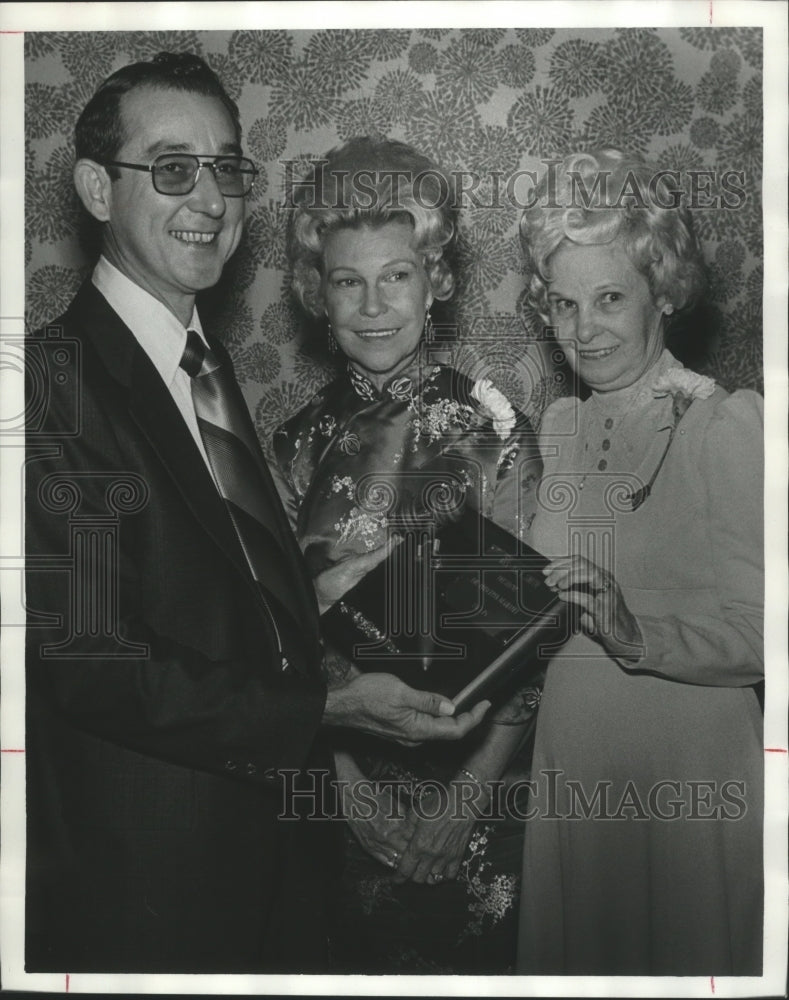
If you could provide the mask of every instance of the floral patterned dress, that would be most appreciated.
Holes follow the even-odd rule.
[[[417,364],[390,380],[380,391],[352,367],[313,398],[309,404],[274,435],[274,448],[287,488],[285,501],[313,575],[349,553],[364,553],[384,544],[393,515],[450,486],[467,503],[523,539],[528,537],[535,512],[534,497],[542,466],[530,424],[485,380],[476,384],[447,366]],[[514,966],[517,925],[517,898],[523,827],[517,819],[478,821],[456,880],[436,885],[395,882],[392,872],[363,851],[348,830],[347,857],[332,948],[336,971],[364,973],[512,973]],[[450,780],[471,751],[466,742],[412,748],[355,734],[337,748],[349,750],[364,773],[372,779]],[[527,687],[498,710],[492,724],[517,724],[534,715],[540,691]],[[510,764],[505,780],[524,778],[529,767],[530,745],[524,747]],[[428,670],[424,687],[430,688],[439,663]]]

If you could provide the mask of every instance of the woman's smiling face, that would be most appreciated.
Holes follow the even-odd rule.
[[[407,366],[416,355],[425,323],[425,314],[433,299],[421,254],[415,247],[414,231],[408,222],[395,220],[376,227],[342,228],[327,234],[323,255],[323,300],[334,336],[344,354],[379,388],[393,375]]]
[[[547,286],[551,323],[573,369],[590,388],[598,392],[612,391],[632,385],[659,358],[664,346],[662,316],[671,309],[664,303],[654,303],[646,277],[635,268],[619,237],[609,244],[584,246],[565,241],[550,258],[551,279]]]

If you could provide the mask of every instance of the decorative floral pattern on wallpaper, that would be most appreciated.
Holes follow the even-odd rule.
[[[30,330],[61,312],[90,268],[96,245],[82,217],[71,183],[73,123],[98,82],[115,68],[164,50],[197,52],[213,66],[240,107],[246,149],[262,169],[248,204],[247,233],[219,288],[203,305],[232,352],[243,389],[265,443],[277,423],[297,410],[331,375],[323,328],[305,317],[290,295],[286,251],[289,212],[285,204],[285,160],[294,179],[303,176],[306,163],[352,135],[373,134],[405,139],[450,169],[481,178],[462,213],[455,259],[459,286],[450,308],[433,313],[438,325],[457,326],[460,348],[453,348],[454,362],[487,377],[535,417],[567,384],[557,353],[540,340],[540,321],[526,304],[517,235],[518,209],[502,197],[496,205],[494,172],[507,179],[517,171],[543,170],[542,160],[598,145],[627,146],[669,169],[714,171],[713,192],[723,171],[743,171],[744,201],[736,208],[700,208],[694,213],[711,274],[708,300],[689,320],[672,346],[694,367],[733,387],[762,387],[762,32],[761,28],[383,30],[31,33],[26,35],[26,208],[27,322]]]

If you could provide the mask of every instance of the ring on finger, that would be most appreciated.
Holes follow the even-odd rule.
[[[437,872],[431,872],[430,877],[434,882],[438,883],[444,881],[444,874]]]
[[[389,867],[394,868],[397,866],[400,856],[398,851],[392,850],[390,857],[385,862]]]

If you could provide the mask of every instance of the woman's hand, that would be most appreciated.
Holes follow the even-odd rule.
[[[383,545],[369,553],[347,556],[320,573],[314,578],[313,583],[321,615],[342,597],[389,555],[401,539],[395,535]]]
[[[580,610],[580,624],[585,633],[597,641],[611,656],[636,661],[643,655],[643,641],[637,620],[628,608],[614,575],[581,556],[573,556],[552,561],[543,571],[548,586],[557,592],[557,596],[564,601],[576,605]]]
[[[408,826],[405,810],[392,798],[391,789],[385,788],[365,796],[362,802],[354,803],[350,800],[344,801],[344,812],[352,833],[366,853],[391,869],[396,868],[405,852],[411,832]]]
[[[407,818],[407,827],[410,839],[397,867],[395,881],[402,882],[409,880],[419,883],[435,884],[456,878],[468,843],[476,822],[475,816],[466,808],[460,816],[452,804],[460,800],[450,785],[449,804],[447,808],[439,809],[439,800],[436,793],[431,792],[424,796],[419,813],[411,809]],[[438,813],[435,819],[429,818],[434,812]]]

